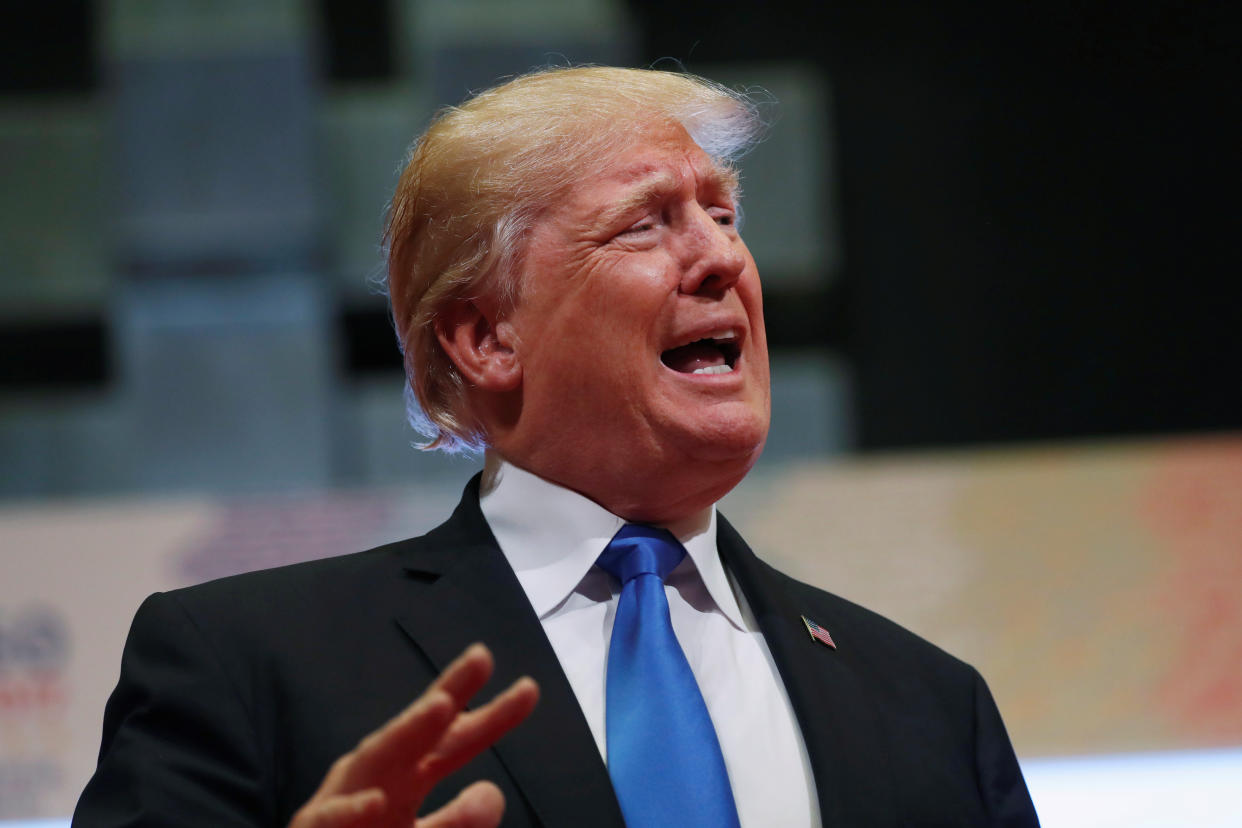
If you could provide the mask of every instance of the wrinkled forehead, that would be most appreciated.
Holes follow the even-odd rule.
[[[728,199],[736,198],[738,187],[738,174],[730,163],[710,156],[680,123],[667,121],[642,124],[629,131],[627,139],[616,143],[595,157],[584,161],[563,194],[568,201],[579,201],[601,196],[603,189],[632,192],[637,199],[644,193],[658,194],[691,185],[697,190]]]

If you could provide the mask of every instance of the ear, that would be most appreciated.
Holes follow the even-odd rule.
[[[434,322],[436,335],[441,346],[468,382],[481,389],[494,392],[512,391],[520,385],[522,372],[514,347],[516,340],[512,325],[483,310],[475,301],[462,299],[454,302],[438,314]]]

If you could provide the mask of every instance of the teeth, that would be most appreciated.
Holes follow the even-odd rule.
[[[703,338],[718,341],[731,341],[737,339],[737,332],[734,330],[722,330],[708,335]]]
[[[720,374],[732,372],[733,368],[726,364],[720,364],[722,365],[698,368],[693,371],[694,374]]]

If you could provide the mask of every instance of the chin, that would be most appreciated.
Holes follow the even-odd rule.
[[[766,411],[761,414],[750,410],[729,413],[733,416],[716,416],[704,422],[694,423],[684,436],[685,453],[689,459],[718,462],[734,461],[745,464],[747,470],[756,462],[762,451],[768,433],[769,421]]]
[[[763,450],[765,439],[748,434],[734,434],[727,439],[709,439],[698,442],[686,452],[688,462],[706,463],[723,467],[737,467],[741,469],[740,474],[745,474],[757,461]]]

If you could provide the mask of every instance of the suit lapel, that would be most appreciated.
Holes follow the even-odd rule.
[[[438,670],[443,670],[466,646],[483,640],[494,653],[496,668],[490,686],[494,692],[523,675],[531,675],[540,685],[541,699],[530,719],[500,740],[493,748],[543,825],[552,828],[591,825],[625,828],[611,783],[581,709],[523,589],[499,549],[479,509],[476,476],[450,520],[419,541],[416,549],[407,556],[406,575],[419,589],[398,623]]]
[[[722,558],[739,583],[769,646],[799,723],[814,774],[823,826],[895,826],[895,781],[883,746],[887,743],[880,728],[872,695],[860,680],[850,656],[848,630],[836,628],[825,607],[800,607],[792,601],[777,573],[758,560],[735,530],[720,516],[717,542]],[[837,639],[839,649],[833,650],[810,638],[799,617],[804,614],[826,627]]]

